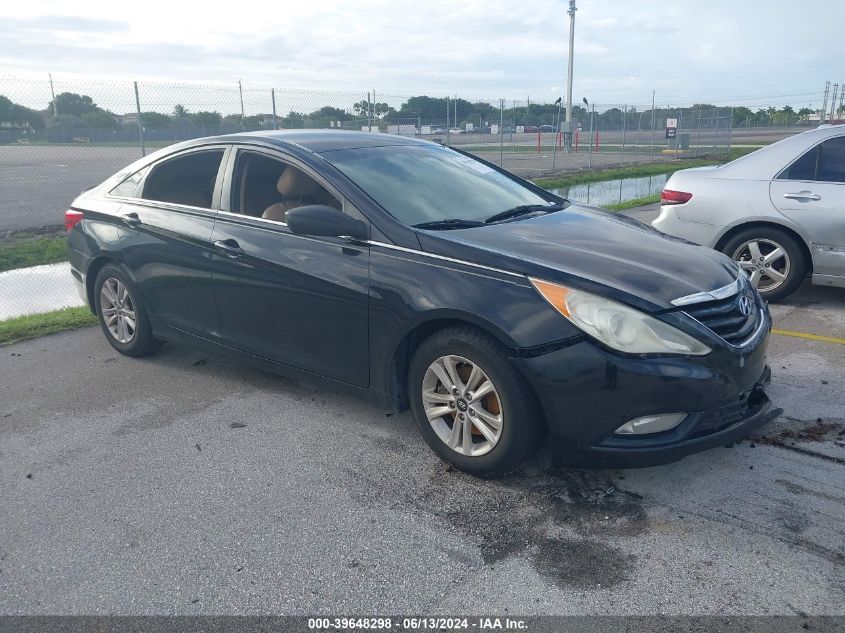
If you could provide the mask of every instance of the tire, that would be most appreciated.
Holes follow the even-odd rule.
[[[107,264],[99,272],[95,281],[94,290],[95,311],[106,339],[119,353],[132,357],[139,357],[151,354],[161,346],[161,342],[153,337],[149,318],[137,286],[120,266],[113,264]]]
[[[546,425],[531,388],[507,358],[507,349],[490,336],[474,328],[457,326],[444,329],[432,335],[421,343],[411,358],[408,380],[409,398],[416,423],[428,446],[445,461],[459,469],[474,475],[500,475],[515,469],[533,453],[545,434]],[[453,375],[447,367],[447,361],[460,380],[460,385],[448,384],[440,377]],[[485,395],[470,398],[473,386],[477,392],[485,391]],[[456,385],[460,390],[458,395],[445,393]],[[492,420],[498,417],[499,429]],[[424,388],[430,396],[424,398]],[[464,432],[468,427],[471,431],[468,435]],[[462,391],[466,383],[470,388]]]
[[[802,284],[807,272],[807,262],[800,244],[794,237],[785,231],[774,227],[759,227],[742,230],[723,245],[722,251],[743,267],[764,299],[768,301],[777,301],[786,297],[795,291]],[[758,253],[765,258],[778,250],[783,254],[770,262],[765,261],[761,264],[754,254]],[[775,279],[766,274],[770,269],[785,276],[777,284]],[[755,252],[753,244],[757,244]]]

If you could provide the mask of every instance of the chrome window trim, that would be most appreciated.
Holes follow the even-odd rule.
[[[367,240],[366,243],[372,246],[379,246],[390,249],[410,253],[444,261],[460,264],[506,275],[528,279],[525,275],[472,262],[449,257],[414,249],[404,247],[377,241]]]
[[[674,299],[670,303],[675,306],[682,306],[727,298],[739,292],[742,284],[742,277],[738,277],[733,282],[715,290],[695,293]]]
[[[176,203],[139,198],[135,198],[120,196],[113,196],[107,193],[103,196],[109,199],[125,203],[130,204],[163,210],[174,211],[190,211],[194,212],[199,211],[209,214],[215,214],[219,212],[216,209],[203,207],[198,207]]]

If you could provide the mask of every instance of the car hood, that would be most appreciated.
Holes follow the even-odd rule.
[[[738,269],[730,259],[720,253],[665,234],[626,216],[583,205],[572,205],[563,210],[540,216],[468,229],[418,232],[421,246],[427,252],[558,282],[613,297],[646,310],[655,311],[672,307],[672,300],[692,294],[714,290],[732,283],[737,278]]]

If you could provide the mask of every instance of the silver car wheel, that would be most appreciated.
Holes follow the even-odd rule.
[[[490,452],[498,444],[503,428],[503,417],[500,397],[495,386],[489,377],[477,364],[461,356],[447,355],[436,359],[427,369],[423,379],[422,390],[423,407],[428,421],[437,435],[449,448],[462,455],[477,457]]]
[[[733,254],[733,258],[737,263],[748,275],[752,284],[761,292],[767,292],[772,291],[784,284],[789,276],[791,265],[790,259],[785,248],[772,240],[759,238],[747,241],[739,246]]]
[[[100,310],[107,329],[114,339],[123,344],[129,343],[135,335],[136,329],[136,314],[134,304],[126,286],[116,278],[108,278],[102,285],[100,296]]]

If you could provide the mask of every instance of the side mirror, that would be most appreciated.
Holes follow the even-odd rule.
[[[325,205],[307,205],[289,210],[285,216],[288,227],[294,234],[311,236],[348,237],[359,239],[368,239],[368,233],[366,224],[349,216],[336,208]]]

